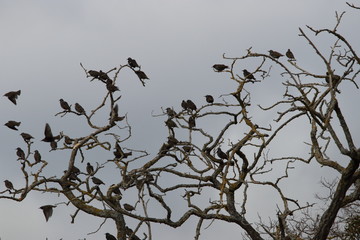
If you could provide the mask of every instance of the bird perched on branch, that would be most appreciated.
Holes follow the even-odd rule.
[[[190,116],[188,122],[190,130],[191,129],[195,127],[196,125],[195,117],[194,116]]]
[[[86,170],[89,175],[93,175],[94,171],[94,167],[88,162],[86,168]]]
[[[211,104],[215,101],[214,100],[213,96],[209,95],[206,95],[205,98],[206,98],[206,102]]]
[[[178,127],[176,123],[171,119],[167,119],[169,120],[165,121],[165,125],[168,127],[172,129],[173,128],[177,128]]]
[[[183,99],[181,105],[184,110],[187,110],[188,109],[188,105],[186,101],[184,100]]]
[[[19,127],[21,123],[22,122],[18,122],[10,120],[11,121],[9,121],[6,123],[4,125],[11,129],[18,131],[16,130],[19,130],[15,127]]]
[[[19,147],[16,148],[17,152],[16,150],[16,154],[18,157],[18,159],[23,160],[25,160],[25,154],[23,150]]]
[[[229,68],[229,67],[223,64],[215,64],[212,66],[213,68],[216,72],[221,72],[228,68]]]
[[[62,99],[58,100],[60,101],[60,106],[66,111],[71,111],[71,109],[68,103]]]
[[[80,115],[85,114],[85,110],[84,109],[80,104],[76,103],[75,104],[75,109]]]
[[[92,180],[95,185],[99,185],[104,184],[104,182],[98,178],[94,177],[92,177]]]
[[[131,205],[126,203],[124,204],[123,205],[124,209],[128,211],[131,211],[136,210],[134,209],[136,208]]]
[[[37,163],[41,161],[41,155],[38,150],[35,150],[34,153],[34,158],[36,163]]]
[[[118,87],[114,85],[112,80],[108,79],[106,82],[106,87],[108,91],[114,93],[112,92],[119,91]]]
[[[53,208],[57,207],[53,205],[43,205],[45,206],[41,206],[40,209],[42,209],[43,213],[45,217],[46,221],[47,222],[52,215],[53,213]]]
[[[269,51],[270,56],[276,59],[278,59],[284,55],[276,51],[270,50]]]
[[[167,109],[166,107],[166,112],[169,117],[176,117],[177,114],[176,113],[173,109],[168,107]]]
[[[8,180],[4,180],[5,186],[8,190],[13,190],[14,188],[12,182]]]
[[[29,142],[30,140],[34,138],[34,137],[27,133],[23,133],[19,134],[21,135],[25,142]]]
[[[217,156],[221,159],[226,159],[224,160],[228,159],[228,158],[227,154],[222,151],[221,148],[218,148],[217,152]]]
[[[117,240],[116,237],[115,237],[112,235],[108,233],[105,233],[106,237],[106,240]]]
[[[295,60],[295,59],[294,55],[290,49],[288,49],[286,53],[286,55],[289,59],[290,61]]]
[[[10,101],[16,105],[17,104],[16,99],[17,101],[18,96],[20,96],[21,92],[21,90],[17,90],[19,91],[11,91],[4,94],[4,96],[6,96]]]
[[[243,72],[244,78],[247,79],[252,80],[256,80],[252,73],[251,73],[246,69],[244,69]]]
[[[197,110],[197,108],[194,102],[190,100],[187,100],[187,103],[186,101],[188,109],[195,111]]]
[[[128,60],[128,63],[131,68],[140,68],[140,67],[136,61],[136,60],[129,57],[127,60]]]

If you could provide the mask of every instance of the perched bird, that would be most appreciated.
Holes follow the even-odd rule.
[[[190,109],[196,111],[197,108],[193,101],[189,100],[187,100],[187,105],[189,110]]]
[[[118,87],[114,85],[112,80],[108,79],[106,83],[106,87],[108,91],[114,93],[112,92],[119,91]]]
[[[11,91],[3,95],[5,96],[13,103],[16,105],[17,104],[16,100],[21,93],[21,90],[17,90],[19,91]]]
[[[56,150],[57,148],[57,142],[55,141],[54,141],[50,142],[51,151],[52,150]]]
[[[215,71],[220,72],[221,72],[226,69],[229,68],[229,67],[223,64],[215,64],[211,67],[213,67]]]
[[[88,162],[86,168],[86,170],[89,175],[93,175],[94,171],[94,169],[92,165]]]
[[[40,162],[41,160],[41,156],[38,150],[35,150],[34,153],[34,158],[36,163]]]
[[[217,152],[217,156],[221,159],[228,159],[228,158],[227,154],[222,151],[221,148],[218,148]]]
[[[194,116],[190,116],[188,121],[189,125],[189,128],[192,128],[196,126],[195,116],[194,118]]]
[[[181,104],[182,108],[185,110],[189,109],[188,108],[188,105],[186,101],[184,99]]]
[[[29,134],[27,133],[21,133],[20,135],[22,136],[25,142],[28,142],[32,139],[34,138]]]
[[[132,152],[124,152],[118,143],[116,143],[115,146],[115,151],[113,153],[116,158],[125,158],[123,159],[127,158],[127,157],[132,155]]]
[[[95,78],[99,78],[100,76],[100,72],[93,70],[89,70],[88,73],[91,77]]]
[[[13,189],[14,189],[12,182],[8,180],[4,180],[5,186],[6,188],[10,190]]]
[[[214,100],[213,96],[209,95],[206,95],[205,98],[206,98],[206,102],[211,104],[215,101]]]
[[[278,59],[283,56],[282,54],[276,51],[270,50],[269,51],[270,56],[276,59]]]
[[[57,207],[53,205],[43,205],[45,206],[41,206],[40,209],[42,209],[43,213],[45,217],[46,221],[47,222],[52,215],[53,213],[53,208]]]
[[[127,60],[128,60],[128,63],[131,68],[137,68],[141,67],[137,64],[136,60],[129,57]]]
[[[60,101],[60,106],[66,111],[71,111],[71,109],[68,103],[62,99],[58,100]]]
[[[75,109],[80,115],[85,114],[85,110],[84,109],[80,104],[76,103],[75,104]]]
[[[289,59],[290,60],[295,60],[294,54],[292,53],[290,49],[288,49],[286,53],[286,55]]]
[[[46,122],[44,133],[45,137],[42,140],[42,141],[47,142],[54,142],[55,140],[54,136],[53,136],[51,128],[49,124],[47,123]]]
[[[108,233],[104,234],[106,235],[106,240],[117,240],[117,238],[112,235]]]
[[[107,75],[108,74],[100,70],[99,72],[99,76],[98,79],[104,82],[105,81],[110,80],[110,77]]]
[[[126,203],[124,204],[123,205],[124,209],[128,211],[131,211],[136,210],[134,209],[136,208],[131,205]]]
[[[332,82],[332,86],[333,88],[335,87],[336,92],[340,93],[340,90],[336,89],[336,86],[339,82],[341,78],[339,75],[332,74],[331,77],[332,81],[331,82]],[[325,79],[328,84],[330,84],[330,74],[327,71]]]
[[[166,112],[169,117],[176,117],[177,114],[176,113],[173,109],[168,107],[167,109],[166,107]]]
[[[92,180],[95,185],[99,185],[104,184],[104,182],[98,178],[94,177],[92,177]]]
[[[11,129],[18,131],[16,130],[19,130],[15,127],[19,127],[21,123],[22,122],[18,122],[10,120],[11,121],[9,121],[6,123],[4,125]]]
[[[18,157],[18,159],[25,160],[25,154],[23,150],[19,147],[15,149],[17,150],[16,154]]]
[[[165,125],[169,127],[170,128],[177,128],[178,127],[176,123],[171,119],[167,119],[169,120],[165,121]]]
[[[176,137],[170,136],[168,138],[168,142],[167,142],[170,147],[174,146],[180,142],[175,138]]]
[[[252,80],[256,80],[252,73],[251,74],[248,70],[244,69],[243,72],[244,78],[247,79]]]
[[[73,143],[74,140],[67,136],[64,137],[64,141],[66,144],[70,144],[69,145]]]
[[[116,187],[114,183],[112,186],[112,191],[114,194],[118,194],[118,195],[122,194],[119,187]]]
[[[149,79],[146,74],[142,71],[141,70],[137,70],[136,72],[135,70],[135,74],[139,77],[140,80],[145,79]]]

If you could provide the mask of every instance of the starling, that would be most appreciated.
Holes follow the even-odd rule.
[[[127,60],[128,60],[128,63],[131,68],[139,68],[141,67],[137,64],[136,60],[129,57]]]
[[[248,70],[244,69],[243,72],[244,78],[247,79],[252,80],[256,80],[252,73],[251,74]]]
[[[21,90],[17,90],[19,91],[11,91],[3,95],[5,96],[13,103],[16,105],[17,104],[16,100],[21,93]]]
[[[10,120],[11,121],[9,121],[6,123],[4,125],[11,129],[18,131],[16,130],[19,130],[15,127],[19,127],[21,123],[22,122],[18,122]]]
[[[131,211],[136,210],[134,209],[136,208],[131,205],[126,203],[124,204],[123,205],[124,209],[128,211]]]
[[[276,51],[270,50],[269,51],[270,56],[276,59],[278,59],[283,56],[282,54]]]
[[[25,160],[25,154],[23,150],[19,147],[15,149],[17,150],[16,154],[19,158],[17,159]]]
[[[106,83],[106,87],[108,91],[114,93],[112,92],[119,91],[118,87],[114,85],[112,80],[108,79]]]
[[[188,108],[188,105],[186,101],[184,99],[181,104],[182,108],[185,110],[189,109]]]
[[[85,110],[84,109],[80,104],[76,103],[75,104],[75,109],[80,115],[85,114]]]
[[[176,113],[173,109],[168,107],[167,109],[166,107],[166,112],[169,117],[176,117]]]
[[[112,187],[112,191],[115,195],[116,194],[120,195],[121,193],[120,189],[118,188],[120,187],[116,187],[113,183]]]
[[[60,106],[66,111],[71,111],[71,109],[68,103],[62,99],[58,100],[60,101]]]
[[[103,81],[107,80],[105,81],[110,80],[111,80],[109,76],[107,75],[108,74],[100,70],[98,79]]]
[[[38,150],[35,150],[34,153],[34,158],[36,163],[40,162],[41,160],[41,156]]]
[[[71,173],[73,173],[75,175],[79,175],[80,173],[80,169],[75,166],[74,165],[71,169]]]
[[[64,138],[64,142],[67,144],[72,144],[73,140],[74,139],[69,138],[71,137],[65,136]]]
[[[92,180],[95,185],[99,185],[104,184],[104,182],[98,178],[94,177],[92,177]]]
[[[106,235],[106,240],[117,240],[117,238],[112,235],[108,233],[104,234]]]
[[[206,95],[205,98],[206,98],[206,102],[211,104],[215,101],[214,100],[213,96],[209,95]]]
[[[45,136],[43,140],[42,138],[42,141],[47,142],[54,142],[55,140],[54,135],[53,137],[52,131],[49,124],[47,123],[46,122],[44,133]]]
[[[28,142],[32,139],[34,138],[29,134],[27,133],[21,133],[20,135],[22,136],[25,142]]]
[[[94,169],[92,165],[88,162],[86,168],[86,170],[89,175],[93,175],[94,171]]]
[[[118,105],[116,104],[113,109],[110,113],[110,120],[117,122],[115,121],[121,121],[125,119],[125,116],[119,116],[118,113]]]
[[[88,73],[91,77],[95,78],[99,78],[100,76],[100,72],[93,70],[89,70]]]
[[[12,182],[8,180],[5,180],[4,182],[7,189],[12,190],[10,189],[14,189]]]
[[[53,205],[43,205],[45,206],[41,206],[40,209],[42,209],[43,212],[46,220],[46,223],[52,215],[53,213],[53,208],[57,207]]]
[[[125,152],[127,153],[123,152],[123,151],[118,143],[115,144],[115,150],[117,150],[113,152],[114,156],[117,158],[125,158],[123,159],[127,158],[127,157],[132,155],[132,152]]]
[[[138,76],[140,80],[147,79],[149,79],[146,74],[142,71],[141,70],[137,70],[136,72],[135,70],[136,75]]]
[[[168,144],[170,147],[174,146],[180,142],[175,138],[176,137],[170,136],[168,138]]]
[[[189,128],[192,128],[196,126],[196,123],[195,118],[196,117],[193,116],[189,117],[188,124],[189,122]]]
[[[223,64],[216,64],[212,66],[216,72],[221,72],[226,69],[229,68],[229,67]]]
[[[167,119],[169,120],[165,121],[165,125],[169,127],[170,128],[177,128],[178,127],[176,123],[171,119]]]
[[[217,152],[217,156],[221,159],[228,159],[228,158],[227,154],[222,151],[221,148],[218,148]]]
[[[189,100],[187,100],[187,105],[189,109],[196,111],[197,108],[193,101]]]
[[[56,150],[57,148],[57,142],[53,141],[51,143],[50,141],[51,150]]]
[[[292,53],[290,49],[288,49],[286,53],[286,55],[289,59],[290,60],[295,60],[294,54]]]

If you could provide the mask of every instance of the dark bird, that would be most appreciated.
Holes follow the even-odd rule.
[[[114,93],[112,92],[119,91],[118,87],[114,85],[112,80],[108,79],[106,83],[106,87],[108,91]]]
[[[108,74],[100,70],[99,72],[99,76],[98,79],[104,81],[111,80],[109,76],[107,75]]]
[[[92,180],[95,185],[99,185],[104,184],[104,182],[98,178],[94,177],[92,177]]]
[[[100,76],[100,72],[93,70],[89,70],[88,73],[91,77],[95,78],[99,78]]]
[[[252,80],[256,80],[252,73],[251,74],[248,70],[244,69],[243,72],[244,78],[247,79]]]
[[[12,182],[8,180],[4,180],[5,186],[6,188],[10,190],[13,189],[14,189]]]
[[[34,158],[36,163],[40,162],[41,160],[41,156],[38,150],[35,150],[34,153]]]
[[[64,141],[66,144],[70,144],[69,145],[73,143],[74,140],[67,136],[64,137]]]
[[[53,136],[51,128],[49,124],[47,123],[46,122],[44,133],[45,137],[42,140],[42,141],[47,142],[54,142],[55,140],[54,136]]]
[[[3,95],[5,96],[13,103],[16,105],[17,104],[16,100],[21,93],[21,90],[17,90],[19,91],[11,91]]]
[[[331,77],[332,81],[331,82],[332,82],[332,86],[333,88],[335,87],[336,92],[340,93],[341,92],[337,89],[336,88],[336,87],[339,82],[341,78],[339,75],[332,74]],[[327,71],[326,76],[326,78],[325,79],[328,84],[330,84],[330,74]]]
[[[47,222],[52,215],[53,213],[53,208],[57,207],[53,205],[43,205],[45,206],[41,206],[40,209],[42,209],[43,213],[45,217],[46,221]]]
[[[76,103],[75,104],[75,110],[80,114],[85,114],[85,110],[84,109],[80,104]]]
[[[127,60],[128,60],[128,63],[131,68],[137,68],[141,67],[137,64],[136,60],[129,57]]]
[[[187,100],[187,105],[189,109],[196,111],[197,108],[193,101],[189,100]]]
[[[116,187],[114,183],[111,188],[112,188],[112,192],[115,194],[119,194],[118,195],[122,194],[119,187]]]
[[[104,234],[106,235],[106,240],[117,240],[117,238],[112,235],[108,233]]]
[[[28,142],[32,139],[34,138],[29,134],[27,133],[22,133],[20,134],[26,143],[27,142]]]
[[[116,143],[115,146],[115,151],[113,153],[116,158],[125,158],[123,159],[127,158],[127,157],[132,155],[132,152],[124,152],[118,143]]]
[[[88,162],[86,168],[86,170],[89,175],[93,175],[94,171],[94,169],[92,165]]]
[[[17,157],[18,155],[18,159],[25,160],[25,154],[23,150],[19,147],[15,149],[18,150],[16,152]]]
[[[221,72],[226,69],[229,68],[229,67],[223,64],[215,64],[211,67],[213,67],[215,71],[220,72]]]
[[[165,121],[165,125],[169,127],[170,128],[177,128],[178,127],[176,123],[171,119],[167,119],[169,120]]]
[[[217,156],[221,159],[226,159],[224,160],[228,159],[228,158],[227,154],[222,151],[221,148],[218,148],[217,152]]]
[[[4,125],[11,129],[18,131],[16,130],[19,130],[15,127],[19,127],[21,123],[22,122],[18,122],[10,120],[11,121],[9,121],[6,123]]]
[[[173,109],[168,107],[167,109],[166,107],[166,112],[169,117],[176,117],[177,114],[176,113]]]
[[[209,95],[206,95],[205,98],[206,98],[206,102],[211,104],[215,101],[214,100],[213,96]]]
[[[180,142],[175,138],[176,137],[170,136],[168,138],[168,142],[167,142],[170,147],[174,146]]]
[[[181,104],[182,108],[185,110],[189,109],[188,108],[188,105],[186,101],[184,99]]]
[[[142,71],[141,70],[137,70],[136,72],[135,70],[136,75],[138,76],[140,80],[147,79],[149,79],[146,74]]]
[[[71,109],[68,103],[62,99],[58,100],[60,101],[60,106],[66,111],[71,111]]]
[[[283,56],[282,54],[276,51],[270,50],[269,51],[270,56],[276,59],[278,59]]]
[[[57,148],[57,142],[54,141],[50,142],[51,151],[52,150],[56,150]]]
[[[126,203],[124,204],[123,205],[124,209],[128,211],[131,211],[136,210],[134,209],[136,208],[131,205]]]
[[[288,49],[286,53],[286,55],[289,59],[290,60],[295,60],[294,54],[292,53],[290,49]]]
[[[196,126],[195,116],[194,118],[194,116],[190,116],[188,121],[189,125],[189,128],[192,128]]]

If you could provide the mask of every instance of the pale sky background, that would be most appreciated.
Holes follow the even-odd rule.
[[[123,99],[120,105],[120,111],[127,114],[133,127],[133,137],[128,146],[156,153],[167,134],[162,118],[152,118],[150,113],[161,113],[161,107],[173,106],[179,110],[181,99],[191,99],[199,105],[204,102],[204,95],[211,94],[217,97],[232,90],[234,86],[226,74],[215,73],[210,67],[216,63],[229,63],[222,59],[223,52],[230,56],[240,56],[246,53],[246,49],[252,46],[254,51],[265,53],[272,48],[283,53],[290,47],[301,65],[322,75],[326,71],[304,39],[298,36],[298,28],[308,25],[320,28],[333,27],[335,23],[335,11],[347,11],[340,29],[354,45],[355,49],[360,49],[358,24],[360,20],[360,13],[348,8],[344,1],[333,0],[303,1],[279,0],[227,0],[223,1],[205,0],[180,1],[150,0],[122,1],[118,0],[100,1],[90,0],[68,1],[16,1],[0,0],[0,41],[1,95],[9,91],[22,89],[17,107],[4,97],[0,98],[0,149],[2,166],[0,170],[0,191],[4,190],[3,179],[10,179],[15,186],[20,186],[23,180],[16,160],[15,147],[26,147],[19,134],[27,131],[38,140],[42,138],[44,123],[49,122],[55,132],[62,130],[80,135],[84,132],[79,118],[70,117],[60,118],[53,115],[60,110],[58,99],[63,98],[70,103],[78,102],[87,109],[96,105],[100,100],[105,90],[99,88],[99,83],[90,83],[79,64],[83,63],[86,68],[106,71],[125,63],[128,57],[135,58],[150,78],[145,89],[128,69],[120,73],[118,83]],[[69,224],[73,208],[57,207],[52,218],[46,223],[39,206],[61,202],[57,197],[39,193],[31,194],[21,203],[0,199],[0,240],[31,239],[56,240],[61,239],[105,239],[104,232],[115,233],[113,224],[109,220],[98,233],[91,235],[86,234],[95,231],[103,220],[80,213],[75,224]],[[298,187],[294,195],[310,201],[319,185],[319,173],[329,176],[335,172],[324,169],[314,169],[309,166],[304,166],[295,171],[290,181]],[[176,230],[161,226],[154,233],[153,239],[193,239],[196,227],[192,221]],[[359,112],[351,111],[351,105],[360,100],[358,92],[350,89],[354,85],[344,84],[344,99],[345,112],[353,121],[349,123],[355,133],[359,133],[358,121],[360,117]],[[202,239],[218,239],[225,235],[229,239],[238,239],[241,231],[230,224],[215,224],[202,232]],[[288,131],[291,138],[285,138],[277,147],[300,153],[309,151],[304,144],[295,144],[296,137],[308,136],[302,125]],[[261,103],[267,103],[282,94],[283,89],[270,85],[267,89],[253,90],[254,98]],[[275,215],[275,209],[266,207],[259,199],[264,199],[263,192],[251,203],[253,217],[257,218],[257,213]],[[40,150],[44,158],[55,165],[63,160],[59,157],[54,158],[47,152],[48,144],[36,142],[35,146]],[[11,119],[23,122],[18,133],[2,125]],[[328,40],[319,37],[319,43],[324,45],[323,49],[328,49]],[[268,121],[268,116],[259,114],[255,118]],[[355,134],[355,140],[359,140],[359,134]],[[286,189],[291,192],[291,184]],[[100,156],[88,156],[95,159]],[[304,185],[298,185],[300,180]]]

